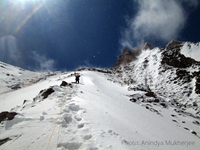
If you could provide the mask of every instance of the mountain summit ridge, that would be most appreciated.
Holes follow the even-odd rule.
[[[137,56],[129,62],[118,64],[120,65],[115,65],[112,69],[115,75],[119,78],[126,84],[130,86],[139,85],[144,85],[148,87],[157,97],[161,97],[174,106],[174,100],[180,108],[187,112],[187,111],[192,110],[192,115],[193,115],[199,118],[200,116],[200,83],[199,85],[200,77],[200,61],[198,61],[193,58],[184,55],[188,53],[192,56],[191,52],[193,51],[192,47],[197,47],[195,48],[200,50],[199,43],[182,42],[176,41],[171,41],[166,47],[162,49],[158,48],[153,48],[141,49]],[[123,59],[124,52],[118,59]],[[121,60],[122,63],[126,61]],[[189,46],[192,49],[188,49]],[[200,55],[197,52],[196,55]],[[129,51],[129,56],[131,53]]]
[[[149,49],[153,49],[154,48],[150,45],[152,44],[146,43],[145,44],[139,47],[136,47],[131,50],[124,49],[122,52],[122,53],[118,58],[115,64],[112,68],[116,68],[120,66],[122,64],[130,63],[132,61],[136,59],[139,54],[140,54],[141,50]]]

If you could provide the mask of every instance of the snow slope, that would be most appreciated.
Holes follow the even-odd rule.
[[[196,150],[200,148],[199,137],[200,133],[199,126],[199,119],[179,113],[172,107],[163,108],[158,105],[148,106],[144,107],[142,103],[133,103],[129,100],[132,95],[144,94],[144,91],[129,91],[127,86],[123,86],[115,80],[120,78],[113,74],[107,74],[94,71],[78,71],[81,75],[80,84],[74,84],[74,79],[73,72],[60,73],[56,73],[52,76],[48,76],[46,79],[6,93],[1,92],[0,97],[0,111],[17,112],[13,120],[5,120],[0,123],[0,150],[11,150],[15,149],[22,150],[56,150],[73,150],[77,149],[88,150],[127,150],[131,149],[144,150],[175,150],[180,149],[184,150],[188,149],[192,150]],[[60,86],[62,80],[73,84],[66,86]],[[48,91],[52,92],[45,99],[44,93]],[[12,69],[14,75],[20,70]],[[32,77],[34,73],[29,72]],[[4,142],[7,138],[8,142]]]
[[[188,57],[192,58],[197,61],[200,61],[200,51],[199,53],[200,49],[200,43],[194,44],[189,42],[185,42],[183,47],[181,51],[182,54]]]

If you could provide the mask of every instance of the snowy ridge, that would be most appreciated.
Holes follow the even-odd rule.
[[[136,60],[124,65],[120,65],[118,69],[109,70],[97,68],[83,68],[75,71],[81,75],[80,80],[80,84],[75,84],[74,72],[35,73],[2,63],[3,70],[0,74],[0,78],[3,82],[7,80],[7,84],[3,84],[0,93],[0,150],[13,150],[13,148],[23,150],[27,149],[30,150],[56,150],[127,150],[131,149],[144,150],[175,150],[180,149],[185,150],[189,149],[196,150],[200,147],[200,121],[198,112],[199,100],[199,95],[196,89],[197,72],[199,67],[197,61],[190,66],[185,68],[181,68],[170,66],[167,57],[174,52],[165,55],[165,51],[156,48],[151,50],[147,49],[142,51]],[[16,89],[8,90],[8,86],[18,83],[27,81],[32,81],[25,85]],[[177,70],[184,72],[185,70],[191,74],[195,74],[190,79],[186,78],[184,73],[182,77],[177,77]],[[21,81],[9,82],[11,78],[6,78],[6,73],[13,74],[13,76]],[[24,79],[22,75],[26,73],[28,78]],[[188,85],[189,91],[186,87]]]
[[[26,70],[1,62],[0,63],[0,82],[1,82],[0,86],[1,90],[0,89],[0,94],[3,93],[11,91],[22,88],[23,87],[33,84],[40,81],[40,80],[44,80],[49,76],[53,75],[55,73],[45,73],[33,72]]]
[[[118,84],[111,82],[114,78],[113,76],[92,71],[80,71],[82,77],[80,85],[72,84],[72,86],[58,86],[64,80],[69,83],[74,82],[74,77],[69,73],[62,75],[57,74],[42,82],[37,83],[26,88],[15,90],[17,91],[11,92],[16,94],[25,91],[26,94],[21,95],[21,102],[17,101],[18,106],[14,107],[10,106],[10,109],[18,113],[12,121],[3,121],[0,130],[2,139],[10,138],[7,142],[0,146],[0,149],[11,149],[14,147],[17,149],[47,149],[51,150],[56,149],[60,150],[89,149],[99,150],[106,149],[131,149],[135,148],[140,150],[145,149],[187,149],[186,143],[190,142],[190,148],[194,149],[199,147],[199,125],[191,122],[195,120],[188,116],[180,116],[172,109],[163,109],[157,106],[154,108],[159,109],[160,116],[154,112],[149,113],[149,110],[137,104],[130,102],[128,95],[133,94],[138,92],[127,91],[128,86],[121,86]],[[29,92],[37,89],[40,86],[40,91],[32,97]],[[183,142],[186,144],[180,145],[180,144],[173,146],[173,142]],[[44,96],[46,91],[51,91],[48,96]],[[1,100],[1,110],[4,108]],[[4,98],[4,104],[8,99]],[[43,90],[42,86],[48,87]],[[9,110],[9,105],[6,109]],[[136,144],[131,143],[136,141]],[[187,137],[188,141],[184,138]]]

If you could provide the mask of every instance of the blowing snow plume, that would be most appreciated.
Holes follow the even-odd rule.
[[[38,65],[38,70],[41,71],[53,71],[54,69],[55,61],[52,59],[50,59],[43,55],[38,54],[37,52],[33,52],[33,56],[35,57],[33,57],[35,61]]]
[[[149,40],[158,40],[166,44],[167,42],[178,38],[179,36],[180,31],[184,28],[186,21],[190,12],[186,12],[185,7],[186,6],[191,8],[195,8],[198,4],[198,0],[190,0],[192,1],[186,0],[179,1],[173,0],[168,1],[156,0],[134,0],[134,5],[138,4],[137,5],[137,11],[135,16],[127,18],[126,16],[127,28],[124,29],[122,33],[122,37],[120,41],[122,48],[126,47],[131,48],[134,46],[136,46],[140,45]],[[193,9],[188,9],[191,10]]]

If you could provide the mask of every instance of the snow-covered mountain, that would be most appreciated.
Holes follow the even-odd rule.
[[[127,149],[148,150],[175,150],[179,149],[186,150],[197,150],[200,146],[200,115],[199,107],[200,103],[199,92],[199,64],[200,58],[198,55],[200,49],[199,44],[175,42],[175,41],[168,44],[165,49],[152,48],[149,43],[132,51],[125,50],[114,67],[111,69],[89,68],[84,68],[76,70],[81,76],[79,84],[75,84],[74,72],[60,72],[38,73],[25,70],[0,62],[0,87],[0,150],[11,150],[15,149],[24,150],[56,150],[123,150]]]
[[[179,111],[183,112],[198,118],[200,117],[200,52],[200,43],[192,43],[186,42],[172,41],[163,49],[157,48],[153,48],[148,44],[146,44],[138,51],[136,56],[134,56],[135,52],[134,53],[125,51],[123,53],[119,58],[117,63],[113,68],[114,73],[122,82],[129,86],[129,90],[145,91],[147,93],[145,95],[141,94],[132,95],[132,99],[134,99],[134,101],[147,103],[156,102],[159,106],[160,104],[165,107],[174,106],[178,112]],[[124,59],[126,60],[130,56],[132,56],[132,60],[125,63]]]
[[[46,77],[54,75],[56,73],[49,72],[45,73],[33,72],[26,70],[1,62],[0,63],[0,90],[1,88],[0,93],[5,93],[14,90],[19,89],[26,86],[36,83],[41,80],[45,80]]]

